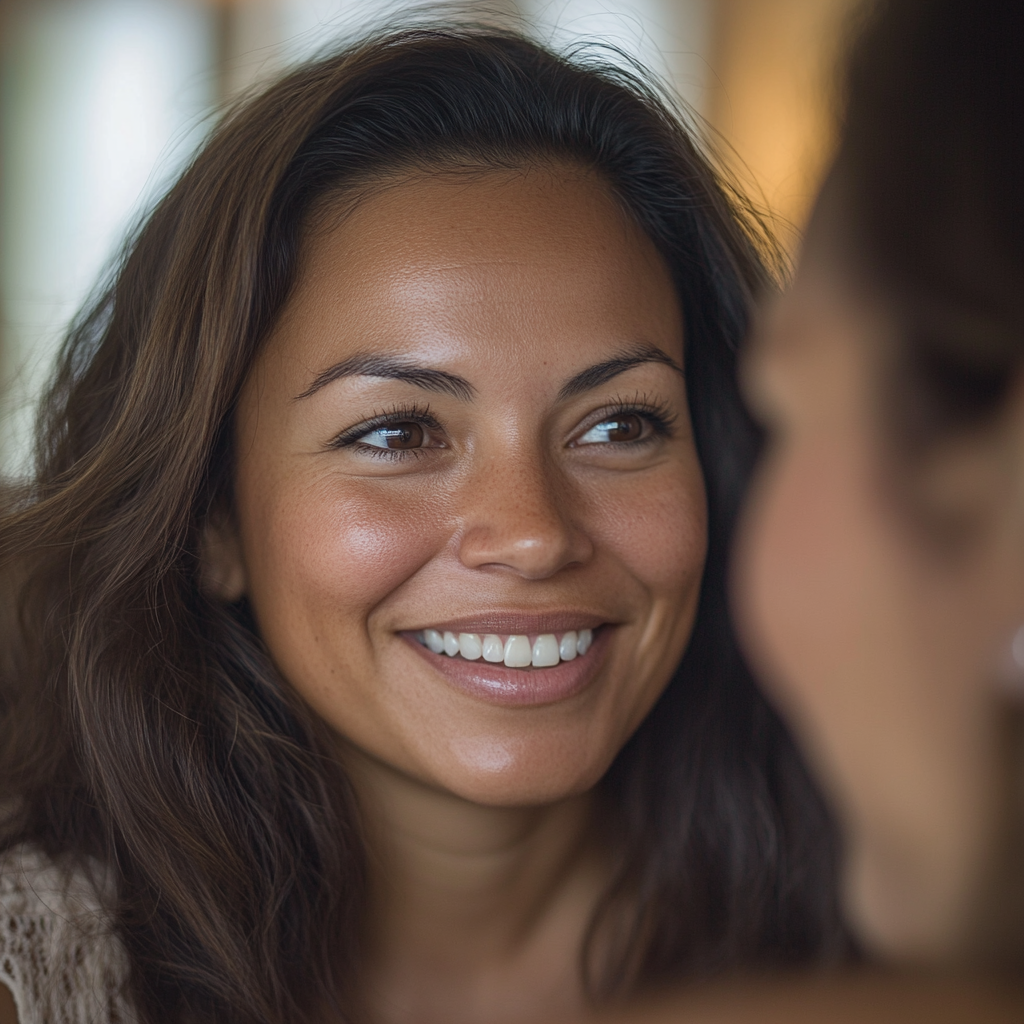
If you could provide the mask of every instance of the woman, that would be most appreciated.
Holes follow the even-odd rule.
[[[836,958],[845,947],[833,908],[829,825],[785,733],[752,686],[730,640],[723,588],[724,549],[756,440],[734,388],[734,354],[751,294],[769,285],[753,222],[722,187],[676,117],[630,75],[561,59],[516,36],[464,29],[387,36],[300,69],[230,115],[138,234],[105,296],[72,329],[42,415],[37,474],[0,523],[0,555],[19,608],[3,689],[4,924],[0,966],[23,1023],[135,1016],[142,1021],[526,1021],[564,1014],[689,973]]]
[[[816,211],[794,285],[755,339],[746,366],[748,392],[771,436],[739,545],[738,594],[746,642],[773,694],[799,731],[835,803],[846,832],[845,899],[852,920],[869,949],[907,964],[1009,965],[1018,979],[1024,945],[1020,698],[1024,688],[1024,443],[1024,139],[1020,4],[902,0],[881,5],[853,54],[843,144]]]

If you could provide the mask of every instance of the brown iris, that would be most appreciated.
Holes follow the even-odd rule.
[[[633,414],[627,414],[604,421],[607,427],[606,436],[609,442],[628,442],[640,439],[643,433],[644,424],[640,416]]]
[[[406,450],[418,448],[423,445],[425,438],[423,426],[414,422],[406,422],[378,428],[376,432],[385,442],[388,449]]]

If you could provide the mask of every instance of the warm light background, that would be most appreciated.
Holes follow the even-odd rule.
[[[837,66],[857,12],[856,0],[716,0],[714,46],[709,59],[713,70],[707,112],[709,119],[735,151],[743,185],[775,215],[775,228],[791,248],[795,243],[830,156],[834,140],[834,116],[839,86]]]
[[[78,308],[128,227],[172,178],[211,125],[219,105],[358,27],[400,17],[403,10],[437,11],[441,5],[407,0],[0,0],[0,472],[19,472],[24,463],[32,406],[64,326]],[[793,248],[833,142],[832,105],[835,58],[856,0],[457,0],[457,9],[527,27],[558,47],[584,40],[608,40],[652,68],[721,135],[724,152],[740,182],[771,214],[782,241]]]

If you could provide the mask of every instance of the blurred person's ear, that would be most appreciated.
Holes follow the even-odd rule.
[[[202,531],[200,550],[200,571],[201,587],[204,593],[226,603],[238,601],[245,593],[247,585],[247,576],[236,525],[232,516],[228,512],[214,511],[207,519]]]

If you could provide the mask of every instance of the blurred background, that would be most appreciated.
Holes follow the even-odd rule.
[[[88,294],[126,232],[174,177],[212,126],[221,105],[338,39],[384,20],[398,20],[409,7],[422,14],[451,9],[527,29],[560,49],[581,41],[607,41],[651,68],[707,125],[718,151],[740,183],[771,216],[784,245],[793,248],[833,143],[834,64],[857,0],[462,0],[456,6],[386,0],[0,0],[0,474],[17,474],[25,466],[32,407],[64,328]]]

